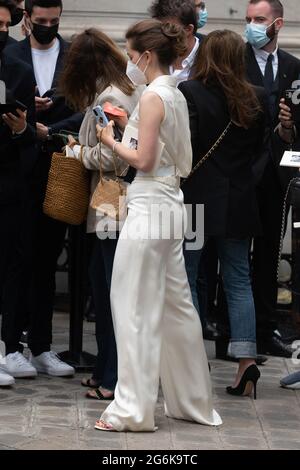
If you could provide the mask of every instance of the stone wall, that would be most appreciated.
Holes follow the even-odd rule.
[[[70,38],[74,33],[87,27],[94,26],[101,28],[103,30],[119,43],[124,45],[124,34],[127,28],[130,24],[147,16],[147,10],[152,0],[64,0],[64,4],[65,8],[62,23],[62,32],[65,36]],[[218,28],[228,28],[243,34],[245,23],[244,18],[248,0],[207,0],[206,2],[209,13],[209,22],[203,31],[208,32]],[[280,38],[280,45],[288,51],[300,57],[300,13],[299,0],[282,0],[285,7],[286,26],[282,31]]]

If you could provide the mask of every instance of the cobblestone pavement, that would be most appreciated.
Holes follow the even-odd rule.
[[[33,380],[18,380],[16,386],[10,389],[0,389],[0,449],[53,450],[71,449],[98,450],[161,450],[278,449],[300,449],[300,393],[279,388],[279,379],[295,369],[291,362],[278,358],[269,358],[267,365],[261,367],[262,375],[258,388],[258,399],[231,397],[225,393],[225,386],[231,384],[236,366],[235,364],[211,359],[212,373],[216,408],[222,416],[224,423],[220,428],[211,428],[195,424],[168,419],[164,416],[162,397],[160,397],[156,411],[156,420],[159,430],[155,433],[101,433],[93,429],[95,419],[99,417],[106,404],[96,401],[84,399],[84,390],[79,383],[84,374],[79,374],[70,379],[57,379],[42,375]],[[66,348],[68,323],[66,316],[60,314],[55,317],[54,337],[56,350],[60,351]],[[92,353],[95,349],[93,332],[94,324],[85,324],[84,348]],[[209,357],[213,358],[213,343],[206,343]]]

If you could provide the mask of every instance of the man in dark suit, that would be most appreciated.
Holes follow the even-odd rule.
[[[277,267],[281,228],[283,201],[288,183],[294,173],[289,170],[279,167],[282,154],[277,151],[278,147],[270,142],[266,157],[255,166],[256,179],[258,183],[257,191],[259,203],[261,220],[263,227],[263,236],[254,239],[253,266],[253,286],[256,309],[257,323],[258,351],[262,353],[268,353],[279,356],[289,357],[293,354],[291,347],[283,341],[278,329],[276,317],[277,293]],[[294,81],[300,78],[300,61],[278,47],[278,35],[283,25],[283,6],[279,0],[251,0],[248,6],[246,18],[248,23],[246,33],[248,42],[247,47],[247,69],[249,80],[255,85],[264,87],[268,95],[270,117],[273,130],[278,125],[279,103],[286,89],[289,89]]]
[[[38,152],[38,160],[35,170],[35,187],[37,195],[37,233],[35,251],[35,260],[33,272],[33,285],[30,308],[31,313],[28,344],[32,354],[31,363],[25,359],[22,354],[22,348],[19,343],[22,331],[19,326],[22,322],[10,320],[24,316],[23,305],[16,301],[13,295],[14,289],[14,272],[7,284],[3,299],[4,321],[7,334],[12,340],[7,352],[6,363],[7,371],[15,377],[36,375],[37,371],[57,376],[73,375],[74,369],[61,361],[51,350],[52,336],[52,321],[55,284],[55,276],[57,261],[63,247],[67,225],[49,218],[43,214],[42,208],[53,151],[59,150],[52,139],[53,134],[58,133],[62,130],[78,132],[83,118],[81,113],[74,113],[66,104],[64,99],[57,91],[59,76],[63,66],[64,56],[67,50],[67,44],[58,34],[59,24],[62,11],[62,0],[25,0],[25,19],[26,27],[31,30],[31,35],[19,43],[11,46],[6,51],[8,55],[22,59],[29,64],[34,73],[36,85],[36,95],[35,99],[37,122]]]
[[[149,10],[151,17],[160,20],[158,21],[175,23],[183,27],[185,32],[187,51],[184,57],[179,57],[173,65],[170,71],[177,79],[179,83],[188,79],[191,73],[192,68],[202,37],[197,37],[198,20],[194,0],[154,0]]]
[[[35,85],[31,68],[15,58],[5,54],[4,50],[8,36],[8,28],[11,23],[11,14],[15,6],[10,0],[0,0],[0,74],[1,102],[12,103],[16,100],[26,106],[27,111],[16,110],[15,114],[1,114],[0,119],[0,216],[1,220],[0,241],[0,298],[2,294],[2,289],[7,277],[8,269],[16,248],[18,234],[22,223],[22,200],[25,183],[22,170],[22,161],[26,156],[26,150],[31,149],[35,139],[35,105],[34,101]],[[15,382],[12,377],[0,370],[0,385],[10,385]]]

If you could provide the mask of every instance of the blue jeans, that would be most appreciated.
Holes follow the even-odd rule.
[[[238,358],[255,358],[257,353],[256,348],[256,324],[255,309],[250,277],[249,256],[249,251],[250,239],[241,240],[233,239],[216,238],[215,241],[217,248],[228,307],[231,331],[231,339],[228,352],[229,355]],[[191,290],[194,305],[198,312],[203,326],[206,324],[206,310],[202,308],[207,304],[207,293],[203,292],[205,289],[205,272],[203,273],[202,286],[202,291],[200,294],[201,305],[199,306],[197,287],[197,281],[200,274],[201,277],[201,260],[202,250],[192,251],[184,251],[186,265],[186,269]]]
[[[233,239],[216,238],[216,243],[223,281],[224,289],[227,301],[231,332],[231,338],[228,351],[229,356],[240,358],[255,358],[257,354],[256,347],[256,319],[254,302],[250,277],[249,254],[250,239],[241,240]]]

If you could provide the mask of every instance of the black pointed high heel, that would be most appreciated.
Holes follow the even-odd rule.
[[[253,389],[254,393],[254,398],[256,401],[257,395],[257,383],[261,375],[259,370],[256,365],[253,364],[247,368],[242,377],[237,387],[227,387],[226,390],[228,394],[239,396],[250,396]]]

